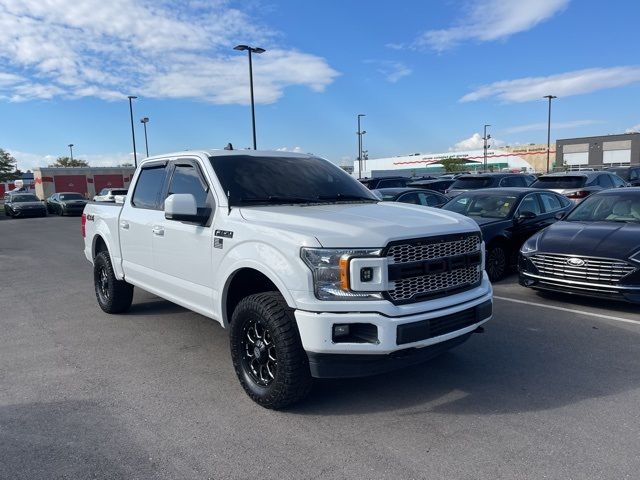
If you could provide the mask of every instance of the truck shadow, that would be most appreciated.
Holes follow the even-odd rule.
[[[343,415],[402,409],[399,415],[418,415],[426,412],[469,415],[504,414],[553,409],[596,397],[602,397],[637,388],[640,384],[638,349],[638,336],[621,327],[600,325],[587,319],[571,323],[572,329],[554,329],[549,321],[520,320],[513,309],[514,316],[502,315],[487,325],[486,333],[472,336],[466,343],[426,363],[379,376],[344,380],[321,380],[316,382],[313,393],[306,402],[292,408],[291,412],[297,414]],[[562,318],[557,322],[569,322]]]
[[[10,479],[98,478],[156,478],[159,470],[145,450],[132,439],[127,428],[96,402],[75,400],[55,402],[14,404],[0,407],[0,477]]]

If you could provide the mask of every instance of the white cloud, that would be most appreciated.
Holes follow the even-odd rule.
[[[604,122],[593,120],[573,120],[575,121],[559,122],[552,122],[552,130],[565,129],[569,129],[603,123]],[[526,132],[547,130],[547,123],[544,122],[522,125],[506,128],[502,131],[509,134]]]
[[[0,0],[0,61],[11,68],[12,72],[0,72],[0,99],[18,101],[59,96],[74,98],[91,96],[109,100],[120,99],[127,94],[167,98],[193,98],[220,104],[249,103],[247,55],[231,50],[239,40],[264,46],[268,51],[264,54],[254,56],[254,74],[256,102],[269,104],[281,97],[285,88],[291,85],[302,85],[320,93],[339,75],[322,57],[278,46],[279,34],[255,22],[244,13],[231,7],[224,1],[152,2],[145,0],[84,0],[80,2],[69,0]]]
[[[531,1],[513,0],[474,0],[466,3],[466,11],[462,14],[461,19],[449,28],[428,31],[421,35],[414,43],[414,48],[428,48],[440,52],[452,48],[465,41],[472,40],[483,42],[506,38],[514,34],[529,30],[563,10],[568,4],[570,0],[535,0]]]
[[[479,133],[473,133],[470,137],[465,139],[458,142],[452,147],[448,148],[451,152],[472,150],[483,149],[484,143],[483,136]],[[492,148],[494,148],[505,144],[505,142],[491,137],[488,141],[488,145]]]
[[[387,81],[391,83],[397,83],[402,78],[411,74],[412,70],[403,63],[398,61],[378,60],[365,60],[366,63],[375,65],[378,73],[384,76]]]
[[[17,160],[17,166],[21,171],[32,170],[38,167],[46,167],[54,163],[57,157],[67,155],[67,152],[62,152],[59,154],[39,154],[14,150],[10,149],[5,149]],[[103,167],[116,166],[125,163],[133,163],[133,153],[120,153],[90,154],[84,155],[79,152],[76,155],[74,151],[74,158],[82,159],[88,162],[91,167]],[[138,154],[140,160],[143,157]]]
[[[636,125],[631,127],[625,130],[625,133],[636,133],[640,132],[640,124],[638,124]]]
[[[494,97],[505,102],[524,102],[534,100],[541,100],[543,96],[551,94],[560,97],[565,97],[592,92],[603,89],[618,87],[640,82],[640,66],[621,66],[623,67],[599,68],[594,68],[575,71],[543,77],[530,77],[513,80],[505,80],[482,86],[462,97],[460,102],[471,102],[486,98]]]

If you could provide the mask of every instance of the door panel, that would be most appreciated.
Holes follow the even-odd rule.
[[[133,283],[149,290],[156,291],[158,287],[158,282],[154,264],[153,251],[153,227],[164,219],[164,212],[159,209],[160,194],[164,185],[166,170],[164,164],[141,170],[132,196],[127,198],[123,207],[118,225],[125,277]]]
[[[212,256],[213,228],[210,223],[204,226],[193,223],[165,219],[163,215],[154,226],[153,243],[154,263],[161,289],[169,295],[177,295],[188,307],[210,316],[213,310],[213,287]],[[173,161],[166,196],[179,193],[186,193],[194,195],[199,212],[206,209],[212,213],[213,201],[211,191],[196,162],[190,159]]]

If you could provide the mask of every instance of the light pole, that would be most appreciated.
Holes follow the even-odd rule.
[[[486,173],[487,169],[487,152],[488,146],[487,142],[491,137],[492,136],[487,136],[487,127],[488,127],[492,126],[489,124],[485,124],[484,127],[484,134],[483,138],[484,144],[483,148],[484,152],[483,151],[484,165],[484,170]]]
[[[147,129],[146,125],[149,121],[149,117],[144,117],[139,121],[143,124],[144,130],[145,141],[146,157],[149,157],[148,142],[147,133]]]
[[[137,99],[137,96],[130,96],[132,95],[128,96],[130,111],[131,130],[132,134],[133,149],[134,159],[134,166],[137,167],[137,156],[136,149],[135,134],[133,116],[132,104],[132,100]]]
[[[68,146],[70,150],[70,161],[73,162],[73,148],[74,144],[69,144]]]
[[[256,150],[256,134],[255,113],[254,92],[253,83],[252,60],[252,53],[261,54],[267,50],[257,47],[251,47],[247,45],[238,45],[234,47],[234,50],[242,51],[246,50],[248,52],[249,66],[250,87],[251,103],[252,120],[253,136],[253,149]]]
[[[546,161],[547,165],[547,173],[549,173],[550,167],[550,137],[551,115],[551,100],[557,98],[557,96],[551,95],[547,95],[542,98],[548,98],[548,124],[547,147],[547,157]]]
[[[363,132],[361,130],[361,117],[367,116],[364,114],[358,114],[357,117],[358,129],[357,133],[358,139],[358,174],[359,172],[358,178],[361,178],[362,168],[362,136]]]

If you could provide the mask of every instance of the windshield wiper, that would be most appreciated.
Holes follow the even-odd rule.
[[[375,202],[379,201],[379,200],[364,196],[360,195],[348,194],[338,193],[333,195],[319,195],[317,200],[330,201],[357,200],[362,201],[368,201]]]
[[[289,203],[293,204],[306,203],[315,203],[318,201],[312,198],[298,197],[292,197],[272,195],[265,197],[239,198],[241,203],[257,203],[278,204]]]

